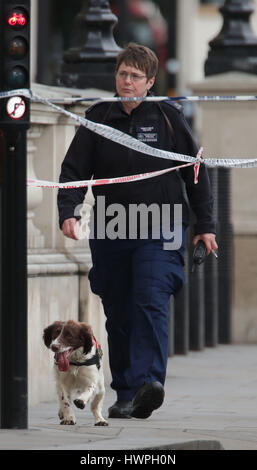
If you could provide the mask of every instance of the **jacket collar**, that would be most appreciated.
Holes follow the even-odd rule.
[[[117,101],[119,102],[115,102],[111,105],[112,109],[110,114],[111,118],[117,119],[124,118],[124,119],[128,118],[133,115],[139,115],[142,113],[149,113],[149,112],[155,104],[154,102],[149,102],[143,101],[132,111],[130,115],[124,109],[121,101]],[[148,92],[147,96],[151,96],[152,94]],[[117,97],[119,96],[117,93],[113,96]],[[108,116],[107,119],[108,121]]]

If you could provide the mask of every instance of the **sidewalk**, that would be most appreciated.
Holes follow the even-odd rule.
[[[152,414],[147,420],[132,419],[128,420],[109,419],[109,427],[93,427],[93,417],[88,409],[86,411],[76,409],[77,424],[73,426],[59,426],[57,417],[58,407],[57,403],[44,403],[29,409],[29,430],[0,430],[0,449],[13,449],[98,450],[102,450],[175,449],[196,449],[257,450],[257,345],[220,345],[216,348],[208,348],[201,352],[191,352],[185,356],[175,356],[169,360],[165,390],[166,394],[163,406]],[[115,393],[106,385],[107,390],[103,414],[107,418],[109,406],[115,401]]]

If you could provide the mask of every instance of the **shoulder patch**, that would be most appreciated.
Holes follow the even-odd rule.
[[[181,106],[177,101],[168,100],[164,100],[163,103],[167,104],[167,105],[172,107],[176,109],[178,112],[182,112],[183,110],[182,104]]]

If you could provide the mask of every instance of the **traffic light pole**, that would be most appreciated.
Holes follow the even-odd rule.
[[[4,136],[4,147],[2,157],[2,201],[1,240],[2,244],[1,251],[2,262],[1,267],[1,289],[2,293],[1,320],[1,428],[28,428],[28,418],[27,367],[27,258],[26,235],[26,216],[27,212],[26,193],[26,131],[14,132],[6,130]]]
[[[1,176],[1,217],[1,287],[0,319],[1,323],[0,338],[0,374],[1,428],[14,428],[23,429],[28,427],[28,404],[27,365],[28,359],[27,346],[27,236],[26,163],[26,132],[30,124],[30,102],[21,96],[15,96],[8,98],[0,99]],[[0,87],[1,91],[17,90],[21,88],[30,88],[30,0],[0,0],[0,29],[1,33],[0,50]]]

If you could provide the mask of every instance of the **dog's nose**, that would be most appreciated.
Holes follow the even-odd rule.
[[[55,343],[51,345],[51,348],[53,352],[57,352],[60,348],[60,345],[59,345]]]

